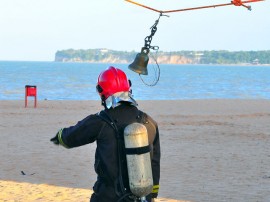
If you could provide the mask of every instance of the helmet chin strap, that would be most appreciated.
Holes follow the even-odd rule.
[[[101,105],[105,107],[106,108],[107,108],[106,105],[105,100],[105,96],[103,94],[101,97]]]

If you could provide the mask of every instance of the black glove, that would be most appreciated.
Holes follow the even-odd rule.
[[[58,134],[58,132],[55,137],[51,138],[50,141],[57,145],[59,145]]]

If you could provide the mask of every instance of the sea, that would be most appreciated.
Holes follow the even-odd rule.
[[[24,100],[25,96],[25,85],[36,85],[38,100],[100,100],[96,90],[97,78],[100,72],[111,66],[119,68],[126,72],[127,75],[132,82],[132,92],[135,99],[140,100],[176,100],[199,99],[270,99],[270,66],[250,65],[186,65],[148,64],[148,75],[140,75],[128,69],[128,64],[71,63],[53,62],[1,61],[0,61],[0,100]]]

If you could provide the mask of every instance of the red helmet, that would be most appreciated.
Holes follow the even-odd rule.
[[[102,100],[105,100],[110,96],[118,92],[126,92],[130,91],[130,87],[131,87],[130,83],[125,73],[121,70],[117,68],[110,66],[110,67],[105,70],[106,71],[101,72],[98,78],[97,85],[96,87],[99,94]]]

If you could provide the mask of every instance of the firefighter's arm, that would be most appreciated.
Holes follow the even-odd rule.
[[[54,136],[51,140],[54,144],[63,146],[66,148],[71,148],[81,146],[95,141],[103,124],[100,120],[96,115],[91,115],[80,121],[75,125],[67,128],[63,128],[58,131],[55,137]]]
[[[153,153],[152,164],[153,182],[152,198],[157,198],[159,190],[160,171],[160,159],[161,155],[160,150],[159,131],[157,126],[156,136],[155,139],[153,143]]]

